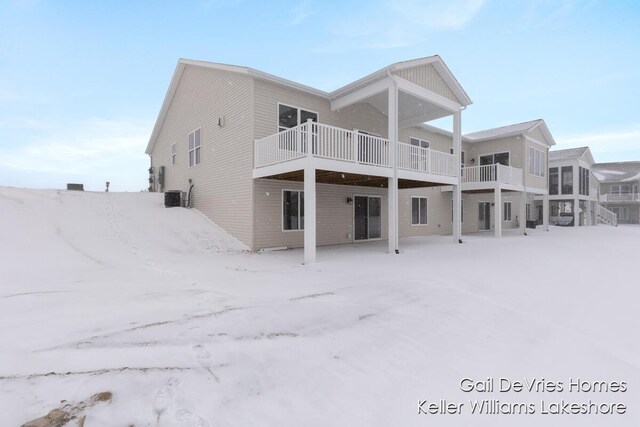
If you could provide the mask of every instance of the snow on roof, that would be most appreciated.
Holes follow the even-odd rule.
[[[587,147],[580,147],[576,148],[566,149],[561,150],[549,151],[549,160],[562,160],[573,159],[581,157],[589,148]]]
[[[594,164],[592,167],[592,171],[598,180],[602,182],[618,182],[640,180],[640,161],[631,161],[629,162],[622,162],[602,163]]]
[[[523,134],[531,130],[539,125],[545,122],[541,119],[515,124],[499,127],[467,134],[464,136],[471,142],[478,142]]]

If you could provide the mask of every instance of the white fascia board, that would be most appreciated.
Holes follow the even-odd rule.
[[[542,132],[547,140],[549,146],[556,145],[556,143],[553,137],[544,120],[540,119],[540,123],[539,123],[533,128],[540,126],[540,128]]]
[[[176,66],[168,88],[164,98],[163,103],[159,112],[147,146],[145,150],[145,154],[151,155],[156,142],[157,137],[165,119],[168,109],[176,90],[184,68],[184,64],[181,59]]]
[[[420,66],[432,64],[436,70],[446,83],[460,102],[466,106],[472,104],[472,101],[440,56],[434,54],[434,56],[408,61],[396,64],[389,67],[392,72]]]
[[[453,113],[460,111],[461,105],[445,97],[428,90],[420,86],[394,75],[389,77],[394,79],[398,85],[398,89],[404,92],[422,99],[425,101],[432,103]]]
[[[247,67],[218,63],[205,61],[186,59],[182,58],[178,61],[183,64],[213,69],[230,72],[245,74],[249,74],[249,68]]]
[[[445,82],[454,93],[456,97],[461,103],[465,106],[471,105],[473,102],[468,95],[456,78],[443,61],[438,57],[439,61],[434,62],[433,66],[438,72]]]
[[[283,78],[258,70],[252,68],[211,62],[185,59],[181,59],[180,62],[184,64],[224,71],[243,74],[269,81],[275,83],[325,98],[329,96],[327,92]]]
[[[331,101],[331,111],[335,111],[363,100],[379,93],[386,91],[391,86],[391,82],[386,77],[384,79],[342,96]]]
[[[410,68],[431,64],[435,62],[442,61],[437,55],[432,56],[411,60],[404,61],[402,62],[396,63],[388,67],[392,71],[398,71]]]
[[[527,135],[523,135],[525,140],[531,143],[536,144],[547,149],[551,146],[549,144],[538,140]]]

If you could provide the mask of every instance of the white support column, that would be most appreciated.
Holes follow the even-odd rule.
[[[519,229],[521,233],[521,234],[526,235],[526,209],[527,193],[528,192],[524,191],[521,194],[521,200],[519,212]]]
[[[452,234],[454,243],[461,242],[461,236],[461,174],[458,172],[457,177],[458,184],[453,186],[453,215]],[[454,162],[456,162],[456,170],[460,169],[461,161],[461,112],[459,111],[453,114],[453,148]]]
[[[501,237],[502,233],[502,211],[503,207],[502,206],[501,189],[499,184],[497,184],[494,191],[494,207],[495,205],[494,213],[495,223],[494,227],[495,231],[495,237]]]
[[[311,121],[308,119],[306,131],[307,151],[307,159],[304,171],[304,212],[305,216],[304,221],[304,265],[313,264],[316,260],[316,170],[313,161],[313,153],[312,130]]]
[[[316,261],[316,189],[315,168],[309,163],[304,170],[304,212],[305,216],[304,221],[304,264],[308,265]]]
[[[573,173],[573,201],[574,209],[573,207],[574,219],[574,227],[579,226],[579,217],[580,219],[579,210],[579,186],[580,178],[579,171],[580,169],[579,164],[575,164],[572,171]]]
[[[549,231],[549,196],[550,195],[547,194],[543,195],[543,227],[545,231]]]
[[[397,253],[399,249],[398,240],[398,198],[397,155],[398,125],[398,88],[394,80],[388,89],[388,126],[389,152],[390,163],[393,169],[393,177],[388,178],[388,252],[391,254]]]

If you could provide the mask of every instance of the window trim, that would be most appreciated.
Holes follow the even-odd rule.
[[[503,219],[502,217],[503,222],[509,222],[513,221],[512,210],[512,202],[510,201],[504,201],[503,204]],[[508,207],[508,212],[509,214],[507,219],[507,205]]]
[[[187,139],[187,148],[188,156],[187,154],[188,162],[188,167],[194,167],[202,163],[202,128],[198,127],[188,134]],[[194,147],[192,150],[189,145],[189,137],[194,133]],[[200,131],[199,145],[197,147],[195,144],[195,132]],[[196,152],[198,149],[200,153],[200,160],[196,162],[197,158]],[[191,162],[191,152],[193,152],[193,165]]]
[[[383,195],[376,195],[360,193],[353,193],[351,197],[353,202],[352,207],[351,217],[352,219],[351,224],[352,236],[351,238],[352,242],[364,242],[382,240],[383,236],[384,227],[382,226],[383,200]],[[380,228],[380,237],[375,237],[373,238],[369,237],[366,239],[360,239],[356,240],[355,236],[356,222],[355,213],[356,205],[355,201],[356,197],[367,198],[367,218],[370,219],[369,212],[369,199],[374,198],[380,199],[380,217],[381,221]],[[369,229],[367,229],[367,233],[369,236]]]
[[[549,171],[548,176],[549,178],[548,183],[549,181],[548,187],[549,195],[559,195],[560,193],[561,187],[560,176],[560,167],[556,166],[552,166],[554,167],[549,167]],[[551,179],[552,175],[558,176],[557,177],[557,185],[556,192],[552,194],[551,187],[552,189]],[[554,169],[557,171],[554,173],[552,173],[552,169]]]
[[[528,163],[527,168],[530,176],[538,177],[543,179],[545,176],[545,165],[544,156],[545,152],[537,148],[528,145],[528,159],[527,157]],[[536,173],[536,162],[535,156],[533,157],[534,161],[533,165],[534,173],[531,172],[531,150],[540,153],[540,161],[539,168],[540,174]]]
[[[281,190],[281,198],[280,202],[281,210],[281,232],[297,232],[304,231],[304,227],[300,228],[300,193],[304,193],[304,189],[288,189],[286,188]],[[284,192],[298,192],[298,229],[285,229],[284,224]]]
[[[409,145],[410,145],[426,149],[430,149],[431,147],[431,141],[429,140],[413,136],[409,136]],[[419,145],[413,145],[411,142],[412,139],[419,141]],[[426,147],[422,146],[422,143],[426,143],[427,145]]]
[[[175,166],[177,163],[177,142],[173,142],[171,145],[171,162],[172,166]]]
[[[559,191],[560,189],[560,195],[571,195],[575,194],[574,169],[574,165],[563,165],[565,166],[560,166],[560,171],[559,169],[560,177],[560,181],[559,179],[560,186]],[[571,192],[564,192],[563,187],[565,186],[564,173],[562,169],[564,169],[565,168],[571,168],[571,174],[570,172],[571,180]]]
[[[280,105],[288,107],[297,109],[297,120],[298,124],[296,126],[300,126],[301,115],[301,111],[303,110],[317,115],[317,119],[316,123],[320,123],[320,114],[317,112],[309,109],[296,106],[286,103],[278,101],[276,108],[276,127],[277,133],[283,132],[287,130],[280,130],[281,127],[279,123],[279,111]],[[291,127],[286,129],[292,129]]]
[[[428,210],[429,208],[428,197],[424,196],[411,196],[410,222],[412,227],[418,227],[425,226],[429,225],[429,219]],[[417,224],[413,224],[413,199],[425,199],[426,203],[426,221],[427,222],[423,223],[418,222]],[[420,221],[421,216],[420,213],[420,202],[418,202],[418,221]]]

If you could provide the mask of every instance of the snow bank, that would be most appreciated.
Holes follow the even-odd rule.
[[[450,236],[401,239],[401,255],[386,255],[386,242],[318,248],[319,264],[301,267],[301,250],[253,254],[193,210],[163,208],[158,194],[75,193],[0,188],[2,282],[0,289],[0,425],[17,425],[45,414],[65,400],[74,402],[101,391],[113,391],[113,402],[97,406],[87,413],[87,426],[232,426],[475,425],[498,426],[637,426],[640,376],[640,342],[634,338],[640,325],[636,264],[640,227],[590,227],[531,230],[526,237],[507,232],[501,240],[485,234],[466,236],[464,245],[452,244]],[[625,402],[632,408],[626,416],[522,416],[418,415],[419,400],[464,400],[494,398],[510,402],[569,399]],[[630,391],[619,395],[590,393],[464,394],[458,384],[465,377],[481,380],[490,377],[603,380],[627,381]]]

